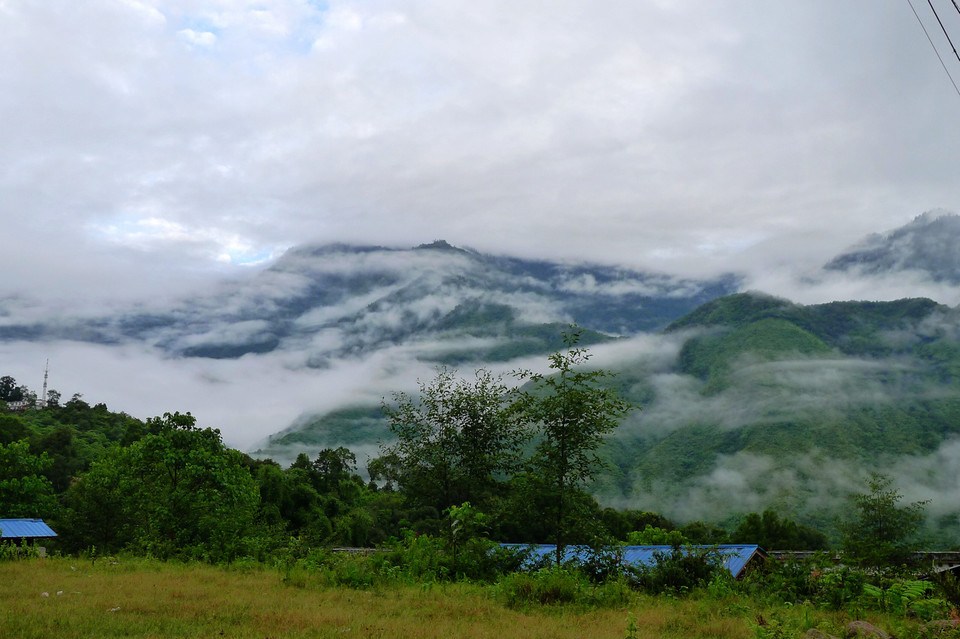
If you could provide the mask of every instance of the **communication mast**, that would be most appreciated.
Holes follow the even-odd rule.
[[[44,377],[43,384],[42,394],[38,401],[38,405],[42,408],[46,407],[47,403],[48,375],[49,363],[49,359],[47,359],[45,365]]]

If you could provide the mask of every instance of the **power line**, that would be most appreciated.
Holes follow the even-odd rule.
[[[957,50],[950,37],[944,25],[932,3],[932,0],[927,0],[928,4],[929,5],[937,20],[940,27],[959,62],[960,60],[960,54],[958,54]]]
[[[937,48],[915,8],[911,0],[907,0],[908,3],[936,55],[941,65],[951,82],[958,96],[960,96],[960,88],[954,80],[947,67]]]

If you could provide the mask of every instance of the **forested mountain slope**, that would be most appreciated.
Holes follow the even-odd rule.
[[[958,466],[951,456],[960,446],[960,389],[956,382],[960,364],[960,324],[955,310],[921,298],[887,302],[842,302],[805,306],[761,295],[739,294],[712,301],[669,327],[665,334],[679,339],[675,363],[646,377],[647,408],[622,426],[611,453],[619,472],[606,488],[608,494],[678,516],[711,515],[716,520],[759,504],[781,507],[823,524],[833,516],[842,503],[841,496],[859,474],[873,469],[898,477],[910,495],[930,499],[933,518],[956,539],[959,506],[951,495],[956,488]]]
[[[640,409],[632,412],[610,440],[606,453],[611,468],[593,490],[608,504],[657,511],[680,520],[731,521],[743,513],[773,507],[826,529],[867,471],[884,471],[898,480],[910,497],[930,498],[931,527],[944,539],[960,540],[959,505],[953,496],[960,467],[953,454],[960,451],[960,388],[955,384],[960,367],[960,324],[955,310],[923,298],[888,302],[839,302],[807,306],[748,292],[711,301],[669,326],[658,338],[624,339],[595,347],[598,363],[618,372],[613,384]],[[373,454],[387,433],[376,406],[367,405],[319,417],[275,437],[263,452],[342,445]]]

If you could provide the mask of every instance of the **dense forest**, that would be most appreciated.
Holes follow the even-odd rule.
[[[550,374],[519,373],[520,388],[482,369],[466,378],[444,367],[413,396],[397,394],[382,406],[393,437],[362,476],[354,454],[346,448],[324,449],[312,458],[303,453],[286,468],[269,459],[257,459],[225,446],[219,430],[198,425],[190,413],[174,412],[144,420],[111,411],[103,404],[90,405],[78,393],[63,403],[55,390],[48,393],[47,401],[23,408],[24,399],[35,396],[9,376],[0,379],[0,400],[12,407],[0,412],[0,509],[5,517],[44,517],[58,532],[61,551],[109,553],[126,551],[158,557],[192,558],[218,562],[244,557],[265,560],[292,547],[373,547],[412,535],[444,536],[468,522],[482,537],[505,542],[603,545],[607,543],[744,542],[780,549],[818,549],[827,546],[826,535],[771,511],[749,514],[729,530],[699,520],[678,525],[656,512],[603,508],[585,488],[605,464],[597,452],[624,414],[633,409],[603,379],[611,373],[586,367],[590,352],[573,344],[549,357]]]

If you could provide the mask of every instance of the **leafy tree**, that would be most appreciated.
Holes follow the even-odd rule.
[[[85,462],[77,449],[74,428],[64,425],[59,425],[51,431],[35,440],[31,448],[50,457],[50,464],[45,474],[51,481],[58,494],[63,492],[67,489],[72,478],[77,475],[84,466]]]
[[[0,444],[8,444],[23,439],[27,439],[31,432],[17,414],[0,413]]]
[[[643,530],[647,527],[658,528],[669,531],[675,530],[677,526],[671,521],[659,513],[629,509],[625,510],[617,510],[609,507],[603,509],[601,516],[604,526],[614,538],[625,541],[630,533]]]
[[[781,518],[774,510],[767,509],[762,514],[750,513],[743,519],[731,535],[731,541],[738,543],[746,543],[757,544],[768,550],[819,550],[828,548],[826,535],[809,527],[801,525],[787,518]]]
[[[56,501],[52,484],[43,474],[50,465],[51,459],[44,453],[37,455],[31,453],[27,441],[23,440],[6,444],[0,444],[0,512],[6,517],[49,517],[56,509]]]
[[[128,447],[114,447],[70,488],[66,499],[71,511],[71,524],[79,533],[72,541],[75,546],[95,545],[107,549],[127,548],[163,557],[175,556],[223,560],[243,552],[244,537],[251,532],[259,500],[257,486],[240,453],[224,446],[218,430],[197,428],[191,414],[168,413],[147,421],[148,434]]]
[[[491,537],[516,543],[549,543],[555,541],[555,519],[550,515],[555,511],[556,491],[550,479],[531,469],[527,472],[518,473],[512,477],[500,497],[492,501],[488,508],[490,516]],[[567,490],[565,508],[567,527],[563,536],[567,543],[587,544],[609,534],[601,509],[595,498],[580,487]]]
[[[571,527],[571,496],[596,475],[603,463],[597,453],[606,435],[614,430],[630,407],[612,388],[599,386],[598,382],[613,375],[609,371],[583,369],[590,357],[588,349],[576,347],[581,331],[577,328],[563,337],[568,350],[549,355],[550,375],[518,370],[518,376],[529,381],[517,404],[526,420],[537,427],[539,440],[530,467],[548,483],[551,497],[548,515],[552,523],[557,563],[561,562],[568,531]]]
[[[679,531],[694,544],[715,544],[726,543],[728,540],[728,533],[724,528],[708,523],[700,521],[691,521],[679,528]]]
[[[879,567],[901,564],[909,560],[911,554],[916,548],[916,535],[924,519],[925,501],[900,506],[902,495],[893,485],[892,478],[873,472],[867,482],[869,492],[852,495],[854,518],[842,526],[842,544],[845,554],[866,566]]]
[[[333,449],[327,448],[320,451],[311,466],[317,490],[321,492],[340,492],[341,481],[349,481],[356,476],[356,456],[348,449],[344,447]]]
[[[642,531],[634,531],[628,534],[626,542],[630,545],[663,545],[678,546],[691,543],[690,541],[683,533],[678,530],[669,530],[647,524]]]
[[[381,447],[382,456],[370,468],[374,478],[395,481],[414,503],[435,509],[437,513],[467,501],[481,506],[497,491],[498,475],[516,468],[520,448],[525,439],[525,432],[513,413],[508,398],[509,390],[500,377],[482,369],[476,371],[473,381],[459,378],[454,371],[441,367],[432,381],[420,383],[420,395],[416,399],[403,393],[393,394],[394,405],[382,405],[396,443]]]
[[[21,388],[17,386],[16,380],[10,376],[2,376],[0,379],[0,401],[9,402],[18,401],[23,399],[23,392]]]

